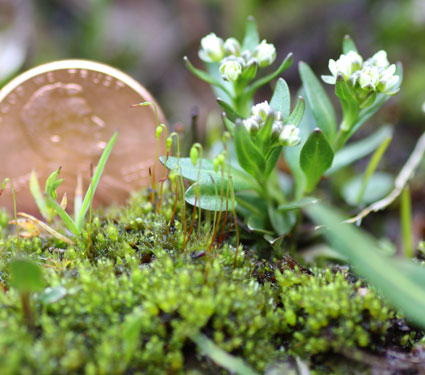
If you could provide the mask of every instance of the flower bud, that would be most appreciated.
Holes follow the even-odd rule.
[[[239,56],[241,49],[240,43],[239,43],[237,39],[233,38],[228,38],[224,43],[224,48],[226,55],[228,55]]]
[[[251,135],[255,135],[258,131],[262,125],[263,121],[262,120],[259,116],[251,116],[243,121],[243,124],[246,129]]]
[[[279,141],[281,145],[286,146],[295,146],[299,144],[300,142],[299,131],[298,127],[297,129],[294,125],[285,125],[283,128],[281,133],[279,137]]]
[[[224,43],[221,38],[217,37],[215,33],[211,33],[201,39],[201,49],[199,52],[199,58],[205,62],[219,62],[223,59],[225,51],[224,48]]]
[[[251,58],[247,63],[245,69],[244,69],[242,74],[242,78],[248,80],[248,81],[254,79],[257,73],[258,67],[259,65],[257,59],[253,58]]]
[[[275,137],[279,136],[281,133],[284,127],[284,125],[283,121],[277,121],[275,120],[272,125],[272,135]]]
[[[240,62],[236,60],[232,59],[225,59],[220,66],[219,70],[224,80],[233,82],[237,80],[240,76],[242,72],[242,66]]]
[[[365,89],[376,90],[376,88],[379,82],[379,76],[380,78],[379,72],[377,67],[375,67],[365,66],[360,73],[358,80],[359,83],[361,88]]]
[[[266,40],[264,40],[255,48],[253,56],[258,60],[260,67],[266,67],[272,64],[274,61],[276,57],[276,50],[274,45],[266,42]]]
[[[251,114],[254,116],[258,116],[264,123],[267,119],[267,118],[273,111],[268,102],[264,100],[264,102],[257,104],[251,108]]]

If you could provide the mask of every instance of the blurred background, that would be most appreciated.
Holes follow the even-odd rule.
[[[341,52],[341,42],[344,34],[350,34],[356,42],[361,54],[366,58],[380,49],[387,49],[390,62],[402,61],[405,73],[401,93],[395,97],[364,127],[359,136],[369,133],[380,124],[389,123],[395,125],[395,136],[380,168],[396,174],[407,159],[418,137],[424,130],[425,116],[425,0],[232,0],[0,0],[0,82],[5,83],[18,73],[39,64],[58,59],[77,58],[96,60],[120,68],[138,80],[153,93],[162,107],[171,126],[179,124],[190,130],[191,113],[196,105],[199,114],[198,123],[201,136],[206,128],[220,126],[219,110],[209,86],[190,75],[183,63],[183,56],[187,55],[196,67],[203,65],[197,56],[200,39],[211,31],[224,38],[231,36],[241,38],[246,17],[251,14],[257,19],[261,37],[276,45],[279,59],[284,58],[289,51],[294,53],[294,65],[283,74],[295,96],[300,84],[297,69],[297,61],[304,60],[312,66],[317,75],[328,73],[328,58],[337,58]],[[413,201],[421,207],[425,207],[423,183],[425,179],[424,167],[420,169],[416,185],[412,187]],[[416,211],[417,221],[425,228],[425,214],[422,209]],[[271,89],[266,87],[259,94],[258,101],[270,98]],[[333,100],[332,87],[327,86]]]

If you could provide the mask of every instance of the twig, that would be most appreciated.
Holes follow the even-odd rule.
[[[345,221],[347,223],[360,223],[362,219],[372,212],[376,212],[382,210],[387,207],[396,200],[403,190],[408,181],[412,178],[416,169],[420,163],[425,152],[425,133],[423,133],[417,143],[414,150],[405,164],[395,179],[395,188],[387,196],[380,200],[375,202],[367,207],[354,217]]]

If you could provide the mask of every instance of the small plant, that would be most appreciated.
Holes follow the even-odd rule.
[[[91,210],[93,200],[95,192],[107,161],[118,136],[118,132],[115,132],[104,149],[85,196],[83,200],[76,195],[74,207],[74,219],[65,211],[66,205],[66,194],[60,203],[57,202],[57,189],[64,179],[58,179],[61,168],[53,172],[48,178],[46,182],[44,195],[41,193],[36,175],[32,173],[30,184],[31,192],[40,211],[43,217],[49,222],[57,215],[61,218],[67,229],[77,238],[81,236],[85,219],[88,211]],[[61,235],[48,226],[32,216],[24,213],[18,214],[31,220],[36,224],[40,225],[51,234],[61,240],[70,243],[72,241]]]
[[[211,84],[216,93],[221,90],[227,93],[226,99],[217,99],[223,110],[223,122],[232,137],[235,157],[225,162],[224,175],[215,170],[212,162],[203,158],[194,166],[189,159],[162,158],[164,164],[194,183],[186,192],[186,200],[204,209],[222,211],[232,209],[233,203],[237,203],[236,209],[244,217],[249,229],[263,235],[271,244],[291,232],[299,219],[299,209],[318,201],[311,196],[324,175],[329,176],[339,169],[377,150],[360,185],[355,192],[355,202],[361,202],[366,188],[378,163],[391,138],[388,129],[384,128],[366,139],[343,148],[347,141],[390,97],[398,92],[401,81],[401,68],[389,63],[385,51],[380,51],[365,61],[359,54],[353,41],[347,36],[343,42],[343,53],[337,61],[330,59],[329,66],[332,75],[323,77],[326,83],[335,84],[335,92],[342,106],[342,119],[338,128],[335,111],[322,85],[306,63],[300,62],[299,70],[303,86],[301,93],[306,99],[306,104],[301,96],[291,112],[291,95],[287,83],[281,78],[277,81],[270,103],[266,102],[253,105],[253,96],[259,87],[269,82],[292,64],[291,54],[276,72],[248,86],[249,81],[255,77],[258,67],[270,65],[275,58],[276,52],[272,45],[264,41],[260,43],[257,29],[253,20],[249,17],[242,47],[234,37],[224,41],[211,33],[201,41],[200,58],[206,63],[208,74],[195,69],[188,63],[191,70],[195,75]],[[293,183],[283,188],[279,183],[282,174],[276,167],[278,161],[283,155],[291,171]],[[236,201],[226,205],[220,204],[230,180],[233,184]],[[219,71],[221,82],[214,78]],[[309,117],[304,116],[306,106]]]
[[[38,265],[27,259],[15,259],[10,262],[9,269],[11,280],[11,286],[16,289],[19,294],[21,302],[23,316],[25,323],[30,330],[34,330],[35,325],[34,320],[34,313],[31,304],[31,294],[42,290],[44,286],[44,282],[41,269]]]

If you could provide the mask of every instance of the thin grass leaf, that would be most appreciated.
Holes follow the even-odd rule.
[[[332,166],[325,174],[326,176],[330,175],[344,167],[349,165],[358,160],[368,155],[378,148],[382,143],[387,138],[392,136],[392,128],[389,126],[384,126],[368,137],[356,142],[349,144],[342,149],[338,151],[335,155]]]
[[[54,237],[68,244],[73,245],[74,245],[74,242],[70,239],[56,231],[48,225],[31,215],[21,212],[20,211],[17,215],[25,218],[32,222],[50,234]]]
[[[59,186],[63,181],[63,179],[58,179],[61,170],[61,166],[59,168],[50,174],[46,181],[45,187],[45,191],[47,195],[51,196],[55,199],[57,199],[57,193],[56,191]]]
[[[49,211],[44,197],[42,192],[41,191],[36,172],[33,170],[31,173],[29,184],[31,195],[32,195],[37,206],[41,214],[47,221],[51,221],[51,216]]]
[[[74,236],[79,237],[81,233],[80,232],[75,224],[73,220],[64,209],[63,210],[59,203],[50,196],[46,194],[46,200],[48,204],[52,207],[62,220],[64,224],[67,228]]]
[[[357,202],[361,202],[369,180],[375,171],[384,153],[392,140],[392,136],[390,136],[385,139],[374,153],[367,167],[363,177],[362,184],[357,197]]]
[[[403,248],[405,256],[409,258],[413,258],[414,254],[413,244],[413,240],[412,233],[413,235],[412,215],[411,202],[410,189],[408,185],[403,189],[401,196],[400,215],[402,238]]]
[[[114,145],[118,136],[118,130],[113,135],[109,141],[102,154],[92,179],[89,187],[87,191],[83,202],[81,208],[78,218],[76,220],[76,226],[79,232],[81,232],[83,225],[84,219],[88,210],[89,209],[99,182],[107,161]]]
[[[347,257],[357,273],[368,280],[371,284],[378,288],[391,303],[398,308],[411,320],[425,329],[425,290],[422,283],[414,282],[409,273],[399,266],[399,262],[395,262],[390,258],[381,255],[379,246],[375,240],[363,231],[349,224],[344,223],[345,218],[332,208],[319,203],[305,208],[306,212],[315,223],[325,227],[324,235],[331,241],[334,250]],[[420,273],[425,273],[422,267]]]
[[[292,53],[289,53],[283,61],[276,71],[257,80],[247,87],[245,94],[248,97],[252,97],[257,90],[262,86],[268,83],[280,75],[280,74],[291,66],[293,61],[293,57]]]
[[[231,373],[241,375],[259,375],[241,359],[231,355],[224,351],[220,348],[212,341],[202,334],[198,334],[192,337],[192,341],[196,343],[199,349],[203,354],[207,356],[218,365],[225,369]]]

